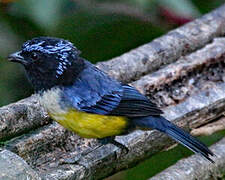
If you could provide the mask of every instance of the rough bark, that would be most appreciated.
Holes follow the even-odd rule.
[[[41,180],[40,176],[38,176],[37,172],[34,171],[22,158],[11,152],[7,150],[1,150],[0,153],[0,179],[3,180],[13,180],[24,179]]]
[[[214,133],[225,129],[225,117],[221,118],[220,120],[210,123],[198,128],[192,130],[191,133],[192,135],[197,136],[210,135]]]
[[[192,130],[219,118],[224,115],[225,103],[225,38],[219,37],[225,33],[225,5],[211,13],[184,26],[168,33],[168,34],[134,50],[110,61],[99,64],[98,67],[107,72],[114,77],[125,82],[129,82],[143,93],[145,94],[162,107],[165,113],[165,117],[182,127],[188,130]],[[128,154],[112,144],[108,144],[104,146],[98,144],[96,140],[80,138],[73,133],[69,132],[56,123],[52,123],[45,112],[40,106],[35,95],[31,97],[10,105],[0,108],[0,140],[8,139],[5,148],[15,153],[21,157],[45,179],[99,179],[129,167],[175,143],[167,137],[156,131],[136,131],[126,136],[117,137],[116,140],[122,143],[128,147],[129,151]],[[65,159],[71,161],[80,155],[76,163],[72,164],[66,163]],[[151,74],[147,74],[152,71],[156,71]],[[214,158],[217,164],[218,158]]]
[[[36,95],[34,95],[30,97],[4,107],[0,108],[0,141],[6,140],[19,135],[36,128],[48,123],[50,121],[48,117],[46,112],[44,110],[40,105],[38,100],[37,99]]]

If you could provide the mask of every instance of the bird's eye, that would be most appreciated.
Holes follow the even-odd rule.
[[[34,52],[31,53],[31,57],[33,60],[37,60],[39,57],[38,53]]]

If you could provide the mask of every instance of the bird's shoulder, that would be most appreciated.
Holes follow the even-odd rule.
[[[102,114],[106,114],[115,107],[119,104],[123,91],[121,84],[117,81],[111,78],[106,74],[91,64],[87,64],[87,66],[80,74],[76,79],[72,85],[63,87],[62,92],[62,100],[65,102],[69,103],[69,105],[79,110],[88,112],[92,112],[96,111],[96,113]],[[98,103],[99,102],[104,103],[106,104],[105,108],[107,109],[105,110],[101,107],[96,107]]]

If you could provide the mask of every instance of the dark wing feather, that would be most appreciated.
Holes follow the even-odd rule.
[[[83,111],[90,113],[100,114],[104,115],[109,114],[112,110],[116,108],[120,102],[121,98],[119,94],[121,92],[115,92],[115,91],[111,93],[113,94],[108,95],[104,95],[102,98],[93,105],[91,106],[85,106],[81,108],[79,108]]]
[[[123,85],[123,95],[121,98],[121,100],[117,107],[114,109],[108,114],[113,115],[120,115],[130,117],[139,117],[148,116],[159,115],[163,113],[159,108],[146,97],[139,92],[134,88],[130,86],[126,85]]]
[[[105,114],[119,116],[136,117],[140,117],[158,115],[162,114],[162,111],[153,103],[143,95],[134,88],[130,86],[126,85],[122,85],[123,91],[123,93],[119,92],[112,92],[109,96],[108,94],[103,96],[102,97],[99,101],[97,101],[95,105],[90,106],[86,107],[82,107],[82,110],[86,112],[100,114]]]
[[[106,115],[111,115],[133,117],[141,117],[153,115],[159,115],[163,112],[153,103],[143,95],[134,88],[128,85],[124,85],[117,81],[111,78],[103,72],[98,69],[90,64],[86,64],[89,66],[81,74],[74,84],[72,86],[64,88],[62,98],[69,108],[74,108],[78,110],[90,113]]]

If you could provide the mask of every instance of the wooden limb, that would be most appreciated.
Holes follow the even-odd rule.
[[[15,154],[7,150],[0,150],[0,179],[4,180],[9,179],[7,180],[20,179],[28,179],[37,180],[41,180],[41,178],[36,171],[31,168],[22,158]]]
[[[26,132],[49,123],[51,121],[50,120],[47,114],[44,110],[40,105],[37,99],[36,95],[34,95],[30,97],[22,100],[18,102],[5,106],[0,108],[0,141],[6,140],[11,138],[22,134]]]
[[[225,117],[223,117],[216,121],[214,121],[211,123],[207,124],[203,126],[192,130],[191,133],[192,135],[197,136],[203,136],[210,135],[214,133],[225,129]]]

